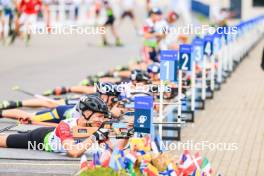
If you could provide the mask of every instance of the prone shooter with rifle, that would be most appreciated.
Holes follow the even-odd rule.
[[[118,146],[121,148],[125,146],[128,140],[126,139],[133,135],[133,128],[126,128],[127,132],[125,132],[125,125],[123,124],[122,128],[118,128],[118,121],[109,121],[109,111],[107,106],[105,102],[99,97],[95,95],[88,95],[82,97],[77,105],[79,112],[83,115],[79,118],[74,118],[63,120],[55,127],[41,127],[27,133],[0,135],[0,147],[15,148],[21,148],[32,149],[30,143],[39,146],[38,144],[43,144],[44,148],[37,148],[38,150],[42,150],[50,152],[63,152],[67,154],[72,157],[79,157],[95,143],[106,143],[112,146],[109,138],[114,137],[110,135],[114,133],[120,129],[120,135],[115,137],[123,140],[118,141]],[[129,127],[132,124],[127,123]]]

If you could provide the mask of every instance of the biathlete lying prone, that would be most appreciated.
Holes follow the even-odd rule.
[[[72,98],[67,98],[57,99],[50,101],[45,100],[47,99],[31,99],[20,101],[21,100],[8,101],[4,101],[0,102],[0,110],[3,109],[10,109],[22,107],[37,107],[54,108],[58,106],[59,105],[75,105],[79,98],[79,96],[75,96]],[[46,96],[50,95],[54,95],[58,96],[64,94],[70,93],[83,94],[89,94],[96,93],[96,91],[95,84],[99,86],[102,86],[100,82],[109,82],[109,84],[110,84],[111,80],[109,80],[109,76],[107,77],[102,77],[102,79],[89,76],[89,81],[87,78],[83,84],[84,85],[79,85],[68,87],[58,87],[52,90],[47,91],[43,94]],[[148,69],[149,75],[151,80],[155,81],[159,80],[159,64],[157,63],[153,63],[155,64],[150,65]],[[122,70],[118,73],[123,74],[122,80],[117,81],[111,81],[118,84],[119,82],[123,83],[128,82],[132,79],[130,79],[132,71],[126,71],[122,69]],[[107,85],[109,86],[107,87],[113,87],[113,85]],[[155,68],[152,67],[157,67]]]
[[[0,117],[15,118],[13,119],[27,120],[27,119],[34,122],[45,122],[58,123],[62,120],[73,118],[78,118],[81,116],[80,112],[79,112],[76,104],[78,104],[79,100],[79,98],[78,98],[70,100],[72,104],[66,105],[58,105],[51,109],[49,109],[41,111],[34,113],[30,113],[22,110],[16,109],[2,110],[0,114]],[[111,117],[113,117],[117,118],[123,114],[124,114],[125,110],[122,101],[119,101],[118,96],[119,98],[120,92],[116,90],[118,89],[113,89],[110,91],[103,91],[107,88],[105,87],[108,86],[115,87],[115,85],[111,83],[101,83],[99,88],[97,89],[97,93],[89,95],[99,96],[108,106],[111,109],[110,112]],[[38,99],[34,100],[26,100],[26,102],[33,101],[37,101]]]
[[[123,95],[125,91],[126,93],[125,97],[130,97],[129,92],[135,92],[131,94],[134,94],[143,90],[136,90],[138,85],[147,85],[150,87],[157,87],[160,85],[159,74],[160,68],[159,63],[152,63],[147,67],[147,71],[142,70],[138,69],[132,70],[130,73],[130,78],[118,84],[106,83],[96,83],[100,87],[114,87],[121,86],[121,84],[125,83],[125,86],[128,87],[127,90],[123,90]],[[76,98],[69,98],[59,99],[52,101],[48,101],[45,99],[34,99],[19,101],[3,101],[0,105],[0,109],[9,109],[21,107],[40,107],[55,108],[59,105],[75,105],[79,98],[79,96]],[[109,101],[106,103],[111,107],[112,102],[106,99],[113,94],[112,96],[115,96],[115,101],[118,101],[117,97],[119,96],[120,92],[117,91],[113,92],[109,91],[104,93],[97,89],[97,91],[105,101]],[[172,90],[171,95],[166,95],[169,93],[164,93],[164,98],[169,99],[168,97],[172,98],[177,95],[177,87],[173,85],[169,85]],[[65,94],[69,92],[65,91],[70,88],[63,87],[58,90],[59,88],[52,90],[53,94],[59,95],[60,94]],[[86,87],[90,89],[90,93],[95,93],[95,86],[81,86]],[[117,116],[116,112],[118,108],[115,108],[110,111],[116,116]],[[12,111],[3,111],[7,117],[11,115],[7,114],[7,112],[12,113],[11,116],[15,115],[13,115]],[[189,87],[190,83],[189,79],[187,79],[186,87],[187,88]],[[59,109],[65,108],[69,110],[70,106],[64,106]],[[156,94],[150,91],[149,94],[152,94],[153,96],[157,96],[157,91]],[[82,92],[85,94],[87,89],[85,87]],[[82,90],[79,89],[78,93]],[[114,98],[114,97],[110,97],[110,99]]]
[[[100,127],[104,122],[108,120],[109,111],[107,105],[102,99],[97,96],[90,95],[82,97],[77,105],[78,110],[81,115],[79,118],[72,118],[65,120],[61,121],[56,127],[41,127],[34,130],[30,132],[21,134],[8,134],[0,135],[0,147],[15,148],[23,148],[28,149],[29,146],[32,147],[29,143],[38,145],[39,144],[44,145],[44,150],[51,152],[66,152],[69,156],[74,157],[78,157],[80,156],[95,143],[97,142],[101,143],[102,142],[109,144],[111,146],[108,136],[110,131]],[[98,129],[94,132],[89,137],[85,138],[81,141],[75,138],[72,132],[74,127],[86,127],[88,126],[97,127]],[[124,140],[120,140],[118,146],[121,148],[125,146],[127,141],[125,138]]]

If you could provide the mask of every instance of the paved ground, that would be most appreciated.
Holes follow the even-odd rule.
[[[100,71],[106,70],[119,64],[123,65],[128,63],[130,59],[136,59],[139,55],[139,50],[140,38],[137,37],[133,29],[129,30],[125,23],[124,26],[120,31],[123,41],[126,45],[122,48],[110,47],[112,48],[103,48],[98,46],[101,43],[100,36],[34,36],[31,46],[27,48],[19,41],[13,46],[4,48],[0,45],[1,60],[0,71],[0,82],[1,88],[0,99],[25,98],[18,94],[12,92],[10,88],[15,85],[19,85],[28,90],[35,92],[41,92],[49,88],[60,85],[74,85],[90,74],[94,74]],[[131,35],[126,35],[128,33]]]
[[[214,169],[225,176],[260,176],[264,175],[264,107],[264,72],[260,69],[260,65],[264,44],[264,40],[254,49],[233,74],[231,78],[223,85],[221,90],[215,94],[215,98],[206,102],[206,110],[198,112],[195,124],[185,128],[182,133],[182,141],[197,143],[204,141],[209,141],[205,143],[213,143],[211,147],[214,148],[213,144],[226,143],[225,150],[222,151],[218,150],[211,150],[200,151],[203,155],[208,157]],[[232,144],[238,149],[233,151],[228,151],[228,149],[232,149]]]

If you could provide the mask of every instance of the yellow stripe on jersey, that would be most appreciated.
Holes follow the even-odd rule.
[[[42,121],[47,121],[55,119],[60,119],[60,118],[58,114],[56,109],[52,110],[51,112],[47,112],[42,114],[36,115],[32,118],[33,121],[44,122]]]

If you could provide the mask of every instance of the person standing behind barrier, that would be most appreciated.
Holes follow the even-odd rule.
[[[162,1],[158,0],[145,0],[146,8],[146,14],[149,15],[149,13],[154,7],[159,8],[161,8],[160,4],[158,3]]]
[[[179,16],[176,12],[172,11],[171,11],[167,14],[166,21],[166,28],[162,29],[163,30],[160,32],[165,32],[166,36],[164,38],[160,43],[160,48],[161,50],[176,49],[176,50],[179,49],[179,35],[176,31],[176,22],[178,21],[179,17]]]
[[[170,0],[170,9],[176,12],[180,15],[182,20],[184,24],[185,25],[192,24],[192,20],[191,7],[191,0]]]
[[[93,7],[94,11],[93,9],[95,16],[95,24],[99,24],[99,18],[101,13],[102,7],[102,0],[95,0],[91,3],[93,3]]]
[[[106,0],[104,0],[104,7],[106,11],[107,18],[105,23],[104,23],[103,27],[110,27],[112,33],[115,38],[116,42],[115,40],[115,45],[118,46],[122,46],[122,44],[120,40],[120,38],[117,33],[114,23],[115,23],[115,18],[112,7],[111,7],[110,3]],[[103,46],[109,46],[109,44],[106,37],[106,33],[105,32],[102,36],[103,40]]]
[[[14,1],[12,0],[0,0],[3,2],[1,2],[2,4],[3,10],[2,27],[2,32],[3,32],[2,34],[4,41],[5,44],[5,38],[11,33],[13,21],[14,15]]]
[[[53,0],[42,0],[43,10],[43,18],[46,28],[47,26],[47,30],[50,34],[51,30],[51,13],[50,4],[51,6],[53,2],[51,1]]]
[[[0,1],[0,40],[4,38],[4,30],[3,32],[4,27],[3,14],[3,6],[1,0]]]
[[[136,17],[134,12],[135,6],[136,8],[136,4],[135,0],[121,0],[121,8],[123,11],[121,15],[121,20],[124,20],[125,17],[129,17],[132,21],[135,29],[138,33],[138,27]]]
[[[146,9],[147,15],[151,9],[151,0],[146,0]]]
[[[19,13],[21,14],[18,20],[18,25],[16,25],[16,28],[13,34],[12,33],[11,45],[15,40],[16,36],[20,35],[21,33],[22,32],[20,30],[23,25],[25,28],[25,36],[21,36],[24,37],[25,37],[25,41],[26,45],[28,45],[30,40],[30,26],[36,25],[37,15],[41,9],[42,4],[41,0],[21,0],[17,8],[18,8],[18,15]]]
[[[74,10],[74,20],[76,23],[79,19],[80,11],[81,0],[73,0]]]
[[[149,17],[146,21],[143,28],[144,36],[144,49],[145,57],[144,59],[146,63],[153,62],[159,62],[158,55],[158,49],[159,43],[164,37],[164,33],[162,33],[162,29],[166,23],[164,24],[163,20],[162,19],[162,11],[158,8],[153,8],[149,13]]]

